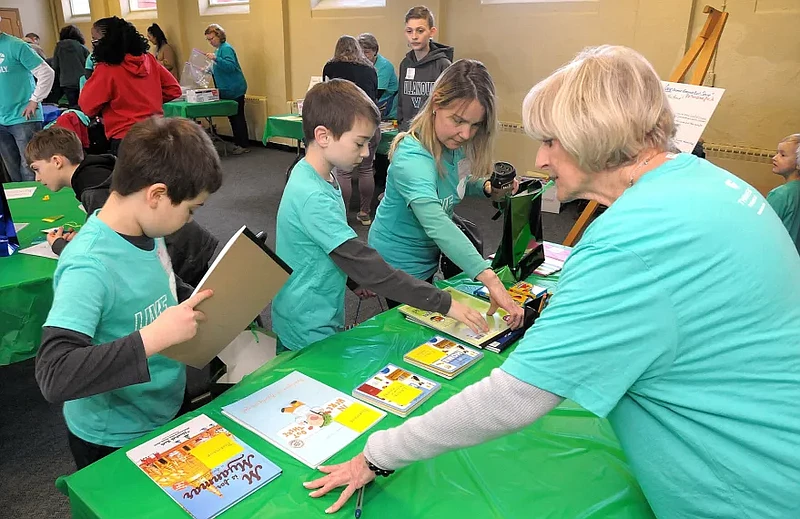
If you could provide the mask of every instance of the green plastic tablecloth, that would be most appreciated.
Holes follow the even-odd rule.
[[[238,109],[238,103],[234,100],[220,100],[201,103],[189,103],[185,101],[174,101],[163,104],[164,117],[181,117],[194,119],[208,117],[219,117],[235,115]]]
[[[286,115],[269,116],[262,141],[265,146],[270,138],[277,137],[292,139],[300,141],[303,139],[302,122],[302,117],[296,114],[284,114]],[[377,149],[377,153],[387,155],[392,141],[398,132],[395,130],[391,130],[382,133],[381,140]]]
[[[389,478],[380,478],[365,490],[364,517],[395,518],[575,518],[579,517],[652,518],[652,512],[635,480],[609,423],[568,401],[542,419],[516,434],[405,467]],[[397,310],[390,310],[351,330],[319,342],[300,352],[282,354],[209,404],[165,426],[144,439],[149,439],[203,412],[280,466],[284,474],[218,516],[222,519],[247,518],[290,519],[327,516],[323,511],[337,499],[338,492],[313,500],[301,484],[321,475],[222,415],[219,408],[240,399],[296,370],[347,393],[389,361],[440,381],[443,388],[411,416],[418,416],[500,366],[508,353],[497,355],[487,351],[483,360],[450,382],[403,363],[402,355],[431,336],[431,331],[406,321]],[[59,488],[69,496],[73,518],[153,519],[185,518],[189,516],[127,458],[126,453],[135,443],[58,482]],[[368,432],[328,461],[327,465],[346,461],[363,449]],[[389,414],[373,430],[400,425],[405,420]],[[337,516],[352,517],[356,499],[352,499]]]
[[[41,330],[52,303],[52,278],[57,262],[51,259],[17,253],[0,259],[0,366],[34,357],[41,341]],[[82,211],[72,189],[66,188],[57,193],[53,193],[41,184],[34,182],[19,182],[2,185],[8,189],[37,186],[36,192],[31,198],[8,200],[14,224],[29,223],[18,235],[22,249],[30,246],[33,240],[44,238],[41,230],[71,222],[82,224],[87,216]],[[64,214],[62,219],[52,223],[43,222],[42,218]],[[45,194],[51,198],[47,201],[42,201]]]

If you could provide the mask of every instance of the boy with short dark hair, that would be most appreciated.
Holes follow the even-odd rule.
[[[222,178],[220,160],[209,138],[197,124],[185,119],[150,118],[133,126],[122,143],[106,203],[86,223],[62,254],[54,276],[54,300],[43,330],[42,343],[36,359],[36,379],[45,398],[51,402],[64,402],[63,411],[68,430],[70,448],[79,469],[172,420],[181,408],[185,387],[185,366],[158,353],[193,337],[203,315],[193,308],[213,294],[206,290],[178,305],[178,288],[162,238],[174,232],[191,219],[192,212],[220,187]]]
[[[361,241],[347,223],[344,202],[333,169],[352,170],[369,154],[369,143],[380,121],[377,105],[360,89],[350,81],[336,79],[314,86],[305,96],[303,110],[303,129],[307,150],[305,158],[295,165],[285,188],[277,215],[276,252],[294,271],[272,303],[273,330],[277,333],[281,346],[297,351],[344,328],[344,301],[346,284],[356,288],[359,297],[367,297],[373,292],[424,309],[446,314],[468,325],[475,331],[488,330],[485,319],[477,312],[451,300],[449,294],[388,265],[377,252]]]
[[[444,70],[452,63],[454,56],[454,48],[431,40],[436,36],[437,30],[433,14],[426,6],[417,6],[410,9],[405,16],[405,35],[411,49],[400,63],[399,79],[402,83],[397,102],[397,118],[400,131],[407,131],[411,121],[427,100],[435,82]]]
[[[112,174],[117,159],[110,154],[84,156],[81,141],[73,131],[62,127],[53,126],[35,134],[27,146],[25,153],[27,162],[36,175],[36,179],[54,192],[66,187],[71,187],[87,213],[91,214],[103,206],[110,193]],[[218,240],[196,222],[190,222],[174,233],[164,238],[176,274],[188,284],[194,285],[201,279],[218,244]],[[75,233],[60,228],[48,234],[47,239],[55,253],[60,255]]]

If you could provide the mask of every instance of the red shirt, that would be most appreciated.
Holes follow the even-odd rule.
[[[79,103],[82,111],[90,116],[102,115],[106,136],[110,139],[122,139],[126,134],[132,125],[153,115],[163,115],[163,103],[173,100],[181,96],[181,87],[174,77],[149,52],[140,56],[126,55],[122,63],[117,66],[99,62],[80,94]]]

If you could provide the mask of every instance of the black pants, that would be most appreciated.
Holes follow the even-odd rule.
[[[406,303],[404,303],[392,300],[386,298],[386,300],[388,308],[394,308],[401,305]],[[434,284],[433,283],[434,276],[432,276],[426,280],[425,281],[430,284]]]
[[[79,107],[78,103],[79,95],[79,87],[66,87],[65,85],[62,89],[66,97],[68,102],[69,108],[74,109],[78,109]]]
[[[238,105],[237,114],[228,117],[233,135],[233,140],[236,145],[244,148],[248,147],[249,143],[248,131],[247,126],[244,109],[245,105],[244,95],[235,99]]]
[[[118,139],[113,138],[109,139],[109,153],[110,153],[115,156],[118,156],[118,153],[119,149],[122,139]]]
[[[98,445],[80,439],[68,430],[68,440],[69,446],[78,470],[79,470],[101,459],[119,449],[116,448]]]

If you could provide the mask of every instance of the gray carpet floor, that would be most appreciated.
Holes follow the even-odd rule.
[[[32,360],[0,367],[0,492],[0,518],[65,518],[70,516],[67,498],[55,490],[54,481],[58,476],[72,473],[75,469],[66,441],[66,430],[58,405],[49,404],[42,398],[33,376],[34,364]],[[294,159],[292,152],[256,146],[248,154],[223,158],[225,176],[222,188],[196,214],[196,219],[224,243],[244,223],[253,231],[267,230],[269,246],[274,247],[276,213],[283,190],[285,171]],[[478,224],[482,232],[487,253],[495,251],[500,239],[500,221],[491,221],[494,211],[485,200],[467,199],[458,206],[458,214]],[[563,207],[559,215],[543,213],[544,238],[550,241],[561,242],[577,218],[577,209],[573,203]],[[359,322],[380,312],[377,300],[371,299],[362,304]],[[347,293],[347,322],[353,322],[358,299],[351,293]],[[369,229],[360,225],[355,219],[355,212],[351,210],[350,223],[364,240]],[[266,326],[270,325],[268,308],[263,315]]]

